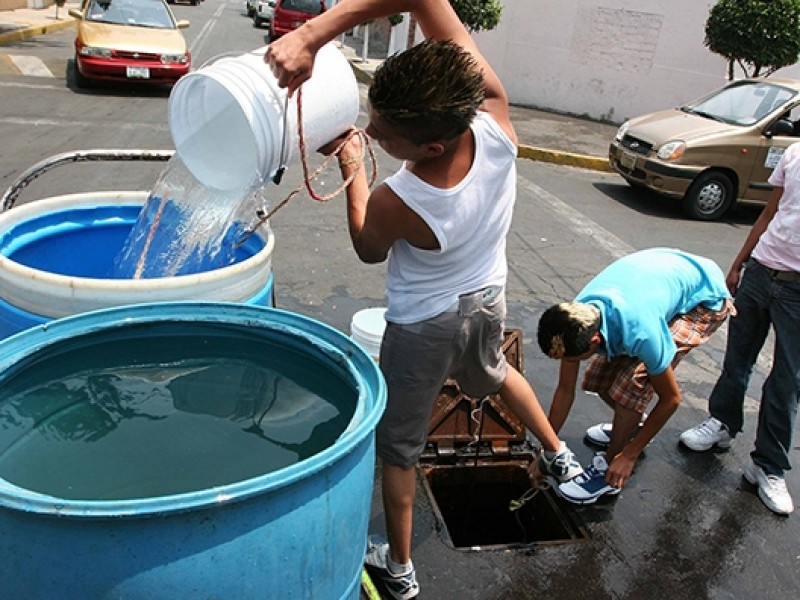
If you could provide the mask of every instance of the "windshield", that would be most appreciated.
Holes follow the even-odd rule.
[[[322,13],[322,2],[319,0],[284,0],[281,7],[286,10],[290,10],[316,15]]]
[[[682,107],[682,110],[716,120],[736,125],[749,126],[759,121],[786,103],[799,93],[791,89],[764,82],[745,82],[725,88],[710,95],[693,104]]]
[[[90,0],[84,16],[87,21],[165,29],[170,29],[174,28],[173,20],[163,0]]]

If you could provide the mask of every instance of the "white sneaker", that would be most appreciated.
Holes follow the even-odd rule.
[[[684,431],[680,436],[680,442],[690,449],[699,452],[706,451],[715,446],[725,449],[730,448],[732,439],[726,426],[720,421],[713,417],[708,417],[705,421],[691,429]]]
[[[364,564],[381,580],[389,594],[395,600],[409,600],[416,597],[419,593],[419,587],[413,565],[408,571],[398,574],[393,573],[388,565],[389,544],[374,536],[369,536]]]
[[[606,483],[605,478],[608,467],[604,452],[597,452],[593,458],[592,464],[585,469],[582,474],[567,482],[561,484],[556,488],[559,495],[569,502],[577,504],[591,504],[604,495],[618,495],[621,490]]]
[[[752,462],[744,468],[744,476],[748,482],[754,485],[758,485],[758,493],[760,498],[767,508],[776,513],[782,515],[787,515],[794,511],[793,501],[786,486],[785,479],[779,476],[766,474],[761,467]]]
[[[584,440],[590,444],[605,449],[610,445],[612,429],[612,423],[599,423],[586,429]],[[643,427],[644,422],[643,421],[639,423],[639,429]]]
[[[568,481],[583,473],[583,468],[578,461],[574,454],[567,446],[565,442],[561,441],[559,450],[551,459],[547,459],[543,451],[540,457],[540,468],[542,473],[550,477],[554,478],[557,483]]]

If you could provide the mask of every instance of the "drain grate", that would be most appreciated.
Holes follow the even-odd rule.
[[[421,467],[424,478],[423,484],[442,528],[441,534],[446,543],[457,550],[474,551],[495,550],[577,542],[591,539],[588,530],[572,507],[561,500],[550,490],[542,490],[517,510],[509,510],[510,503],[521,498],[531,488],[525,461],[497,464],[430,466]]]

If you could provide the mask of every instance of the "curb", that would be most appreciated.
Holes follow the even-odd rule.
[[[59,19],[59,21],[51,24],[36,26],[26,26],[22,25],[17,29],[4,33],[0,33],[0,45],[20,41],[25,39],[74,26],[75,21],[71,16],[63,21]]]
[[[606,172],[613,172],[606,157],[601,157],[546,149],[528,145],[518,144],[518,157],[542,162]],[[367,71],[363,69],[353,60],[349,60],[352,69],[358,81],[367,85],[372,82],[372,75]]]

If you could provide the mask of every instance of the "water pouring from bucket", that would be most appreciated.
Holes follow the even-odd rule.
[[[229,264],[238,244],[267,218],[263,210],[261,221],[251,224],[258,205],[265,206],[264,184],[271,180],[278,183],[285,168],[302,158],[305,181],[311,193],[310,177],[303,152],[305,148],[315,149],[353,128],[360,107],[357,83],[348,62],[334,45],[329,44],[321,49],[311,77],[302,87],[302,93],[289,98],[263,60],[266,47],[235,57],[224,57],[185,76],[173,87],[168,104],[169,123],[176,150],[175,158],[167,166],[116,264],[115,276],[156,277],[194,273]],[[298,192],[298,187],[284,202]]]

